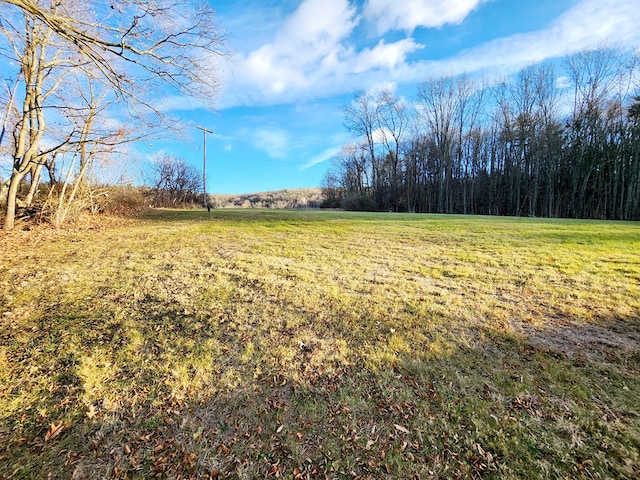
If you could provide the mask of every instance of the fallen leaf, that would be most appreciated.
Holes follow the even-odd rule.
[[[97,412],[97,411],[94,405],[92,403],[86,413],[86,417],[90,419],[92,419],[96,416]]]
[[[400,425],[396,424],[394,424],[395,429],[403,433],[408,434],[410,433],[410,431],[404,427]]]
[[[45,441],[48,441],[58,436],[65,428],[65,424],[61,421],[60,423],[56,424],[55,422],[51,424],[49,429],[46,435],[45,436]]]

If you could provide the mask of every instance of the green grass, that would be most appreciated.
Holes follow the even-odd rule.
[[[640,223],[300,211],[218,210],[211,213],[196,211],[154,211],[143,218],[92,230],[33,232],[2,237],[0,264],[0,478],[266,478],[636,478],[640,460]]]

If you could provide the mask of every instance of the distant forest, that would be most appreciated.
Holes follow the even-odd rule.
[[[640,55],[609,48],[602,48],[577,53],[564,59],[560,68],[548,64],[529,66],[508,80],[490,84],[464,75],[429,79],[420,85],[411,106],[388,89],[372,92],[359,92],[344,110],[344,121],[354,140],[336,156],[323,184],[325,206],[357,210],[373,210],[635,220],[640,220]]]

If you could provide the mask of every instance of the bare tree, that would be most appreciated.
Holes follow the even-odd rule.
[[[71,122],[71,132],[59,146],[52,153],[52,163],[55,159],[57,153],[71,157],[65,170],[59,174],[64,180],[57,195],[57,206],[54,211],[53,220],[54,225],[58,226],[64,223],[82,187],[86,187],[90,194],[92,188],[85,182],[87,175],[97,159],[107,157],[113,153],[115,148],[127,134],[124,126],[104,127],[104,118],[108,115],[112,102],[107,99],[107,91],[89,77],[88,84],[78,88],[77,98],[81,104],[66,115]],[[51,181],[50,196],[55,191],[56,185]],[[39,167],[47,163],[41,162]],[[55,169],[55,164],[50,167]]]
[[[381,167],[376,157],[376,143],[374,135],[377,128],[376,107],[376,101],[371,93],[360,91],[354,97],[351,103],[343,108],[344,122],[345,126],[350,133],[356,138],[356,142],[361,145],[368,159],[369,164],[371,168],[371,176],[370,181],[374,189],[374,201],[375,199],[377,190],[375,187],[378,183],[381,176]]]
[[[205,2],[197,3],[187,0],[116,0],[107,4],[99,2],[89,7],[86,3],[69,0],[44,1],[32,0],[0,0],[21,10],[26,17],[43,26],[46,30],[62,39],[70,49],[79,53],[100,72],[105,81],[111,83],[117,93],[140,103],[140,99],[136,94],[140,89],[140,81],[144,79],[156,84],[159,79],[181,91],[197,95],[202,94],[202,87],[208,88],[207,94],[217,89],[216,65],[207,54],[219,57],[222,38],[215,21],[215,13]],[[123,62],[134,68],[132,73],[124,69]]]
[[[454,158],[456,157],[458,136],[456,134],[456,129],[459,122],[459,92],[456,77],[443,77],[427,80],[418,87],[418,111],[422,120],[428,127],[429,133],[435,143],[438,181],[437,198],[437,211],[441,213],[453,211],[453,186]]]
[[[155,155],[153,159],[152,178],[152,186],[154,197],[153,202],[156,207],[176,207],[196,203],[200,192],[202,188],[202,181],[200,173],[195,167],[187,163],[181,158],[166,154],[159,153]]]
[[[73,0],[0,0],[1,30],[9,43],[12,57],[18,65],[22,79],[22,108],[14,129],[13,162],[4,228],[9,231],[14,225],[19,187],[25,176],[31,173],[31,184],[36,184],[43,164],[56,149],[76,144],[81,155],[82,145],[92,134],[86,130],[86,125],[70,133],[65,141],[53,147],[43,147],[43,140],[48,133],[46,109],[60,107],[52,101],[52,95],[70,74],[85,76],[80,85],[88,86],[93,79],[108,87],[108,97],[126,104],[128,114],[148,126],[164,122],[164,116],[153,104],[151,94],[166,86],[174,92],[210,98],[217,93],[218,84],[216,72],[222,39],[215,22],[213,10],[205,4],[184,0],[118,0],[108,3],[90,3]]]
[[[599,160],[604,157],[602,149],[606,144],[605,112],[609,101],[617,85],[622,68],[621,58],[618,52],[612,49],[605,47],[579,52],[567,58],[566,66],[574,88],[573,112],[569,124],[570,149],[572,153],[571,164],[571,216],[584,217],[593,206],[592,202],[598,201],[589,193],[594,191],[593,184],[599,172]]]
[[[390,90],[386,89],[379,92],[377,99],[376,118],[382,141],[387,151],[387,155],[390,160],[392,173],[392,205],[394,210],[398,212],[399,204],[399,200],[398,196],[399,188],[399,169],[401,148],[402,142],[407,131],[408,117],[407,107],[403,101],[395,96]]]
[[[337,208],[341,205],[342,196],[341,179],[338,173],[332,170],[328,170],[322,181],[321,187],[323,200],[322,206],[326,208]]]
[[[505,191],[503,207],[505,212],[509,214],[535,216],[539,209],[540,188],[543,180],[542,173],[546,160],[550,160],[549,155],[542,146],[542,138],[549,134],[557,99],[554,70],[548,66],[537,65],[525,68],[518,73],[513,82],[501,85],[496,91],[496,98],[498,106],[495,118],[498,123],[502,141],[501,149],[505,174],[503,180]]]
[[[478,82],[472,81],[466,74],[456,78],[456,86],[458,97],[456,117],[457,148],[456,161],[459,170],[458,175],[461,181],[463,191],[461,200],[463,213],[468,213],[472,208],[469,204],[469,186],[474,166],[472,159],[476,158],[472,152],[480,147],[481,137],[476,130],[479,115],[483,106],[485,87]]]

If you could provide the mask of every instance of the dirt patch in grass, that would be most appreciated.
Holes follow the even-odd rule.
[[[640,327],[637,321],[612,319],[604,321],[600,324],[586,323],[575,321],[566,321],[562,323],[551,321],[545,326],[536,328],[527,323],[519,323],[514,325],[514,329],[522,334],[529,343],[552,350],[573,359],[588,357],[593,360],[605,361],[614,364],[621,364],[635,371],[640,365]]]

